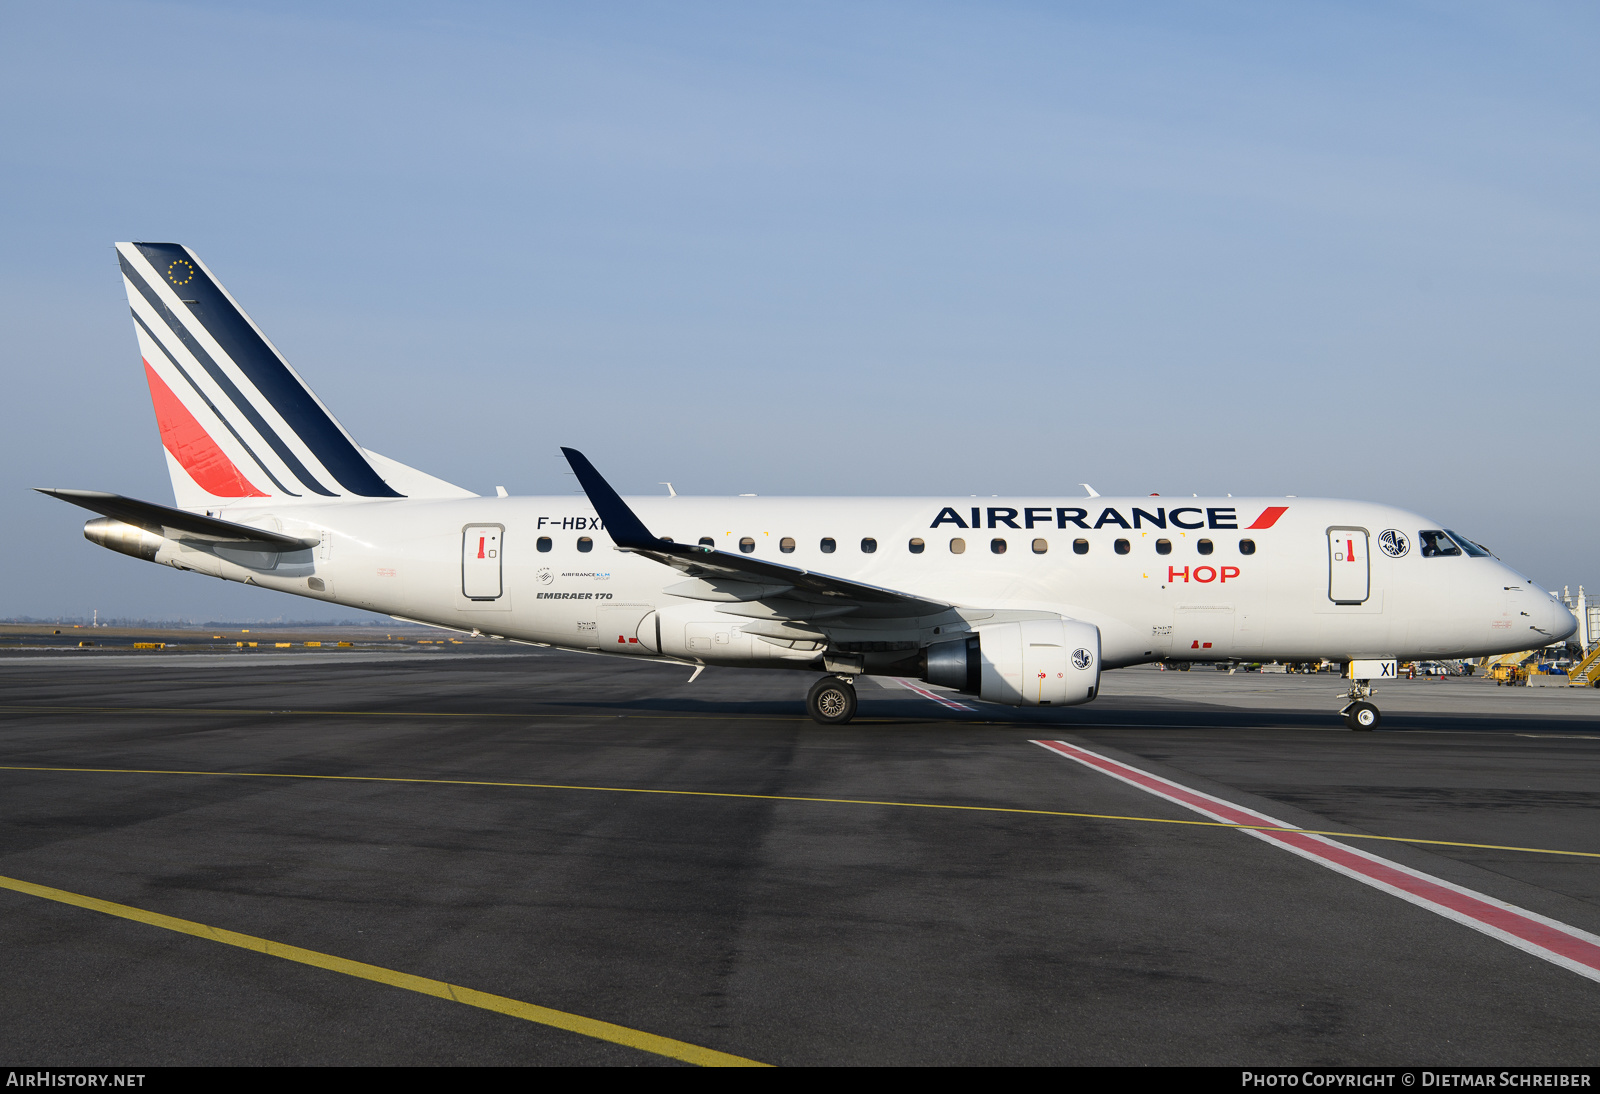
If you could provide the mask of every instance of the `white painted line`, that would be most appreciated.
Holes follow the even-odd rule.
[[[969,711],[976,709],[968,705],[954,700],[924,687],[919,683],[902,678],[891,678],[903,687],[917,694],[934,701],[950,709]]]
[[[1243,828],[1250,835],[1478,931],[1600,983],[1600,937],[1370,853],[1338,843],[1326,837],[1299,832]],[[1193,789],[1064,741],[1037,740],[1032,743],[1173,803],[1224,823],[1288,829],[1296,828],[1264,814]]]

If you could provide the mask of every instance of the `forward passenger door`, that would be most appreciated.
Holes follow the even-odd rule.
[[[1338,604],[1360,604],[1366,602],[1370,594],[1370,567],[1368,553],[1368,532],[1362,528],[1336,527],[1328,530],[1329,584],[1329,599]]]

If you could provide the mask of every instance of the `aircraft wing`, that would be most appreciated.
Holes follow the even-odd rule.
[[[34,488],[40,492],[74,504],[127,524],[139,527],[166,538],[198,540],[233,545],[251,545],[277,551],[298,551],[317,546],[321,539],[301,539],[106,492],[49,488]]]
[[[667,591],[699,599],[723,601],[787,600],[820,607],[829,617],[860,608],[875,616],[932,616],[951,609],[951,603],[918,596],[696,544],[680,544],[654,536],[583,454],[567,447],[562,450],[604,526],[619,549],[648,557],[698,580],[692,589],[676,587]],[[798,615],[820,614],[801,610]]]

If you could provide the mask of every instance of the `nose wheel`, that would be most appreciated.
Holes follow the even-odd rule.
[[[807,698],[807,710],[812,719],[823,725],[843,724],[851,721],[857,711],[857,699],[855,689],[849,680],[840,677],[828,676],[817,681],[810,689]]]
[[[1354,731],[1370,731],[1375,729],[1381,721],[1381,713],[1375,705],[1366,701],[1356,701],[1347,706],[1342,713],[1349,728]]]
[[[1381,713],[1370,700],[1372,690],[1370,679],[1352,679],[1348,697],[1349,701],[1340,712],[1349,728],[1354,731],[1371,731],[1377,728],[1381,720]]]

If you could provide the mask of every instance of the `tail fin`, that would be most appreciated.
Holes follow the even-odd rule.
[[[305,499],[473,496],[470,492],[365,451],[351,437],[191,250],[169,243],[117,243],[117,251],[178,506],[195,509],[245,498]]]

